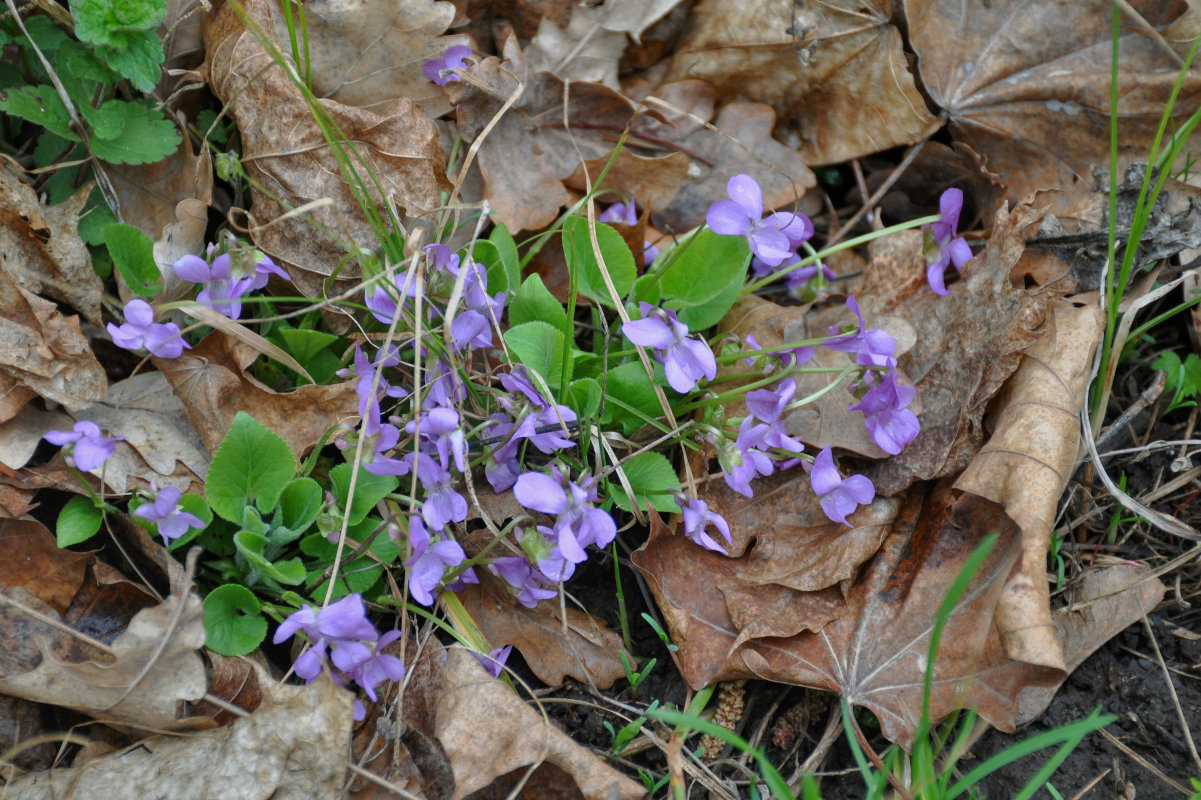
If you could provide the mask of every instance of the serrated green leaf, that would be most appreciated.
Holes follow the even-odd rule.
[[[510,325],[516,325],[532,321],[543,321],[549,323],[562,331],[567,329],[567,315],[563,306],[546,287],[540,275],[535,272],[527,277],[510,303],[508,311]]]
[[[204,600],[204,625],[206,632],[206,647],[224,656],[238,656],[250,653],[264,641],[267,631],[267,621],[261,613],[261,605],[252,592],[245,587],[235,584],[225,584],[211,591]]]
[[[335,499],[346,512],[349,526],[355,526],[362,522],[383,498],[398,488],[399,480],[396,476],[386,475],[376,475],[360,469],[355,485],[353,503],[347,504],[351,478],[353,471],[353,465],[345,463],[335,466],[330,472],[331,486]]]
[[[75,495],[62,507],[56,522],[56,535],[58,546],[63,548],[86,541],[97,533],[103,520],[103,512],[95,506],[91,499],[82,495]]]
[[[680,248],[680,252],[662,274],[659,281],[664,306],[675,310],[704,305],[729,289],[730,285],[736,283],[740,289],[745,281],[751,254],[744,237],[721,235],[705,229]]]
[[[587,220],[573,215],[566,220],[563,227],[564,251],[569,273],[575,275],[577,291],[609,307],[615,306],[607,288],[592,246]],[[609,225],[601,223],[596,225],[597,242],[607,270],[619,298],[626,295],[636,276],[636,268],[633,255],[619,233]]]
[[[56,135],[71,141],[79,141],[79,137],[72,131],[70,115],[54,87],[47,85],[23,86],[10,89],[0,95],[0,111],[23,119],[45,128]]]
[[[80,213],[78,228],[79,236],[89,245],[98,246],[105,243],[103,231],[107,226],[118,223],[117,219],[105,200],[102,193],[97,186],[93,186],[84,207]],[[96,261],[96,253],[93,253],[93,261]]]
[[[133,293],[146,297],[153,297],[162,291],[162,277],[153,255],[153,241],[134,226],[117,223],[105,227],[102,232],[104,241],[118,271]]]
[[[656,452],[646,452],[634,457],[621,466],[635,495],[633,503],[616,476],[610,481],[611,493],[616,506],[631,512],[635,507],[644,508],[648,503],[656,510],[666,513],[674,513],[680,511],[678,503],[671,493],[681,489],[677,474],[666,457]]]
[[[71,142],[49,131],[43,131],[38,137],[33,155],[35,165],[40,168],[50,165],[66,152],[67,148],[71,146]]]
[[[164,59],[164,54],[161,41],[155,32],[148,31],[136,36],[130,36],[125,46],[100,47],[97,51],[104,59],[109,68],[129,79],[135,88],[145,93],[152,93],[161,76],[161,65]]]
[[[298,465],[296,457],[287,443],[278,435],[245,412],[239,411],[210,465],[205,484],[205,496],[215,513],[232,522],[241,523],[244,509],[254,503],[264,514],[275,507],[282,492],[297,472]]]
[[[558,388],[563,384],[564,350],[566,345],[563,331],[544,321],[530,321],[510,328],[504,334],[505,341],[510,349],[526,367],[539,373],[551,388]]]
[[[116,164],[145,164],[159,161],[175,152],[178,148],[181,138],[173,123],[164,118],[161,111],[151,108],[140,102],[121,102],[124,125],[115,138],[108,139],[94,138],[90,141],[92,151],[99,159]]]

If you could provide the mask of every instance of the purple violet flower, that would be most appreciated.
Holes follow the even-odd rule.
[[[883,450],[892,455],[896,455],[920,433],[920,424],[915,414],[906,408],[916,396],[916,388],[898,383],[895,370],[891,370],[886,377],[866,392],[858,403],[847,408],[865,413],[865,425],[873,441]]]
[[[422,72],[429,80],[440,86],[446,86],[449,82],[462,80],[460,76],[447,70],[465,69],[465,59],[472,55],[472,49],[465,45],[455,45],[448,48],[441,57],[425,61],[422,66]]]
[[[518,478],[513,488],[514,496],[525,508],[557,516],[553,529],[557,537],[557,543],[565,557],[577,563],[581,562],[582,549],[592,543],[603,548],[613,540],[616,534],[616,526],[610,514],[592,505],[600,498],[594,482],[586,478],[578,484],[570,481],[557,466],[552,465],[552,475],[535,472],[527,472]]]
[[[401,659],[393,655],[382,652],[383,648],[401,636],[401,631],[393,630],[384,634],[369,651],[366,657],[358,657],[353,664],[348,664],[349,668],[342,668],[349,678],[361,687],[372,701],[379,701],[374,687],[384,680],[396,682],[403,679],[407,671]],[[356,715],[355,720],[361,720],[364,715]],[[362,707],[360,703],[356,712]]]
[[[419,432],[423,443],[432,447],[438,455],[442,469],[449,470],[452,459],[457,471],[461,473],[465,471],[468,446],[465,432],[461,429],[459,412],[452,407],[436,406],[428,409],[423,409],[419,425],[413,419],[406,423],[405,431],[410,434]]]
[[[779,212],[763,217],[763,200],[761,188],[753,178],[745,174],[739,174],[729,178],[727,191],[731,199],[717,201],[707,210],[706,223],[717,234],[745,236],[753,253],[767,265],[774,267],[793,255],[795,249],[812,235],[812,223],[802,216],[787,212]]]
[[[730,488],[747,497],[753,497],[750,481],[757,477],[771,475],[775,468],[775,464],[768,455],[757,448],[767,433],[769,426],[765,424],[755,425],[753,417],[747,416],[741,422],[737,439],[731,447],[728,443],[719,454],[719,460],[723,473],[723,477]]]
[[[846,517],[860,505],[871,503],[875,496],[874,486],[866,476],[854,475],[843,479],[834,463],[831,447],[827,446],[815,458],[810,475],[812,488],[819,499],[820,505],[830,520],[851,526]]]
[[[895,366],[896,340],[882,328],[867,329],[859,304],[853,296],[849,296],[846,301],[846,305],[858,318],[859,326],[856,332],[837,335],[823,342],[823,346],[831,350],[856,354],[856,363],[865,366]],[[837,326],[830,326],[830,334],[840,334],[841,329]]]
[[[162,536],[165,547],[172,540],[179,538],[192,528],[204,528],[205,524],[200,518],[179,508],[179,501],[183,492],[176,486],[165,486],[160,491],[152,481],[151,491],[156,493],[153,500],[140,506],[132,512],[132,516],[156,524],[158,533]]]
[[[173,270],[180,279],[204,286],[197,296],[197,301],[232,319],[239,319],[242,309],[242,297],[253,290],[258,275],[244,275],[237,278],[231,274],[231,255],[227,252],[219,255],[210,263],[204,259],[192,254],[185,255],[173,264]]]
[[[434,598],[432,592],[438,585],[447,569],[457,567],[466,557],[465,552],[457,542],[447,539],[431,543],[431,538],[420,517],[415,515],[410,518],[408,537],[409,545],[412,550],[412,555],[405,565],[408,570],[408,582],[410,593],[416,601],[426,606],[433,606]]]
[[[783,449],[797,454],[804,450],[803,443],[787,435],[782,417],[796,390],[796,381],[790,377],[779,382],[775,389],[761,389],[748,392],[745,399],[748,410],[759,420],[768,426],[760,441],[760,446]]]
[[[416,453],[416,473],[427,495],[422,504],[421,513],[426,523],[434,530],[440,530],[451,522],[462,522],[466,517],[468,508],[467,501],[453,487],[451,473],[431,457],[423,453]]]
[[[125,440],[124,436],[109,438],[103,437],[97,425],[91,421],[81,420],[74,424],[72,431],[50,430],[42,437],[56,446],[72,445],[65,458],[67,462],[83,472],[90,472],[100,468],[115,451],[116,442]]]
[[[507,645],[503,647],[492,649],[486,654],[472,651],[472,654],[493,678],[499,678],[501,672],[512,649],[512,645]]]
[[[923,253],[927,261],[927,280],[933,291],[940,296],[950,293],[945,287],[944,276],[947,265],[953,263],[957,271],[961,271],[964,264],[973,257],[971,249],[965,240],[957,235],[957,228],[964,201],[962,189],[949,188],[940,196],[940,218],[931,225],[924,226]]]
[[[655,307],[642,301],[640,307],[643,318],[624,323],[622,330],[625,336],[635,345],[653,348],[656,361],[663,364],[669,385],[678,393],[685,394],[693,390],[701,378],[712,380],[716,377],[716,363],[714,355],[708,344],[700,338],[689,338],[687,325],[679,321],[674,311]]]
[[[557,591],[546,587],[553,586],[554,582],[534,568],[526,559],[519,556],[507,556],[494,559],[488,566],[489,570],[503,579],[515,592],[518,601],[527,608],[533,608],[542,600],[553,598],[557,595]]]
[[[127,321],[119,326],[109,322],[107,328],[115,344],[124,349],[137,350],[144,347],[153,355],[168,359],[178,358],[185,348],[192,348],[182,337],[180,329],[175,323],[154,323],[154,310],[146,301],[136,298],[130,300],[124,307],[124,315]]]
[[[708,525],[712,525],[725,539],[728,544],[732,544],[732,539],[728,523],[721,514],[710,511],[706,502],[697,498],[689,498],[681,493],[676,496],[681,508],[685,536],[704,548],[728,555],[728,551],[707,532]]]

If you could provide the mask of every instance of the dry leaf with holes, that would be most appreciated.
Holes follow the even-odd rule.
[[[167,601],[147,607],[154,600],[90,556],[58,550],[50,533],[37,522],[0,520],[0,535],[7,557],[0,578],[0,629],[4,645],[0,649],[0,693],[67,707],[101,718],[159,730],[186,730],[211,725],[211,720],[190,718],[187,708],[204,695],[206,688],[205,668],[198,651],[204,643],[203,611],[199,597],[186,586],[175,584]]]
[[[1021,201],[1035,191],[1060,192],[1044,196],[1043,202],[1067,205],[1094,186],[1093,170],[1108,171],[1109,137],[1098,134],[1109,126],[1112,5],[1101,0],[1067,3],[1030,3],[1016,13],[1013,5],[985,1],[904,0],[911,44],[918,57],[918,69],[932,101],[945,114],[951,134],[981,154],[988,169],[1000,175],[1011,201]],[[1120,168],[1133,161],[1146,160],[1170,90],[1179,73],[1180,59],[1200,29],[1201,20],[1182,2],[1135,0],[1122,15],[1120,36],[1118,110]],[[1178,126],[1201,103],[1201,73],[1194,68],[1186,79],[1175,106]],[[1163,35],[1176,51],[1154,40],[1147,27]]]
[[[28,800],[70,797],[143,797],[166,796],[180,800],[220,799],[225,800],[327,800],[341,793],[347,768],[346,751],[352,717],[352,695],[323,677],[310,686],[294,686],[266,683],[263,703],[253,714],[226,727],[185,736],[154,736],[140,740],[135,747],[86,764],[22,777],[8,784],[8,795]]]
[[[31,294],[48,295],[73,307],[93,324],[102,325],[101,308],[102,281],[92,268],[90,253],[78,233],[79,216],[91,189],[82,190],[63,203],[48,207],[40,203],[36,192],[6,163],[0,166],[0,250],[6,277]]]
[[[785,126],[800,135],[800,155],[810,165],[832,164],[919,141],[941,127],[940,121],[928,112],[907,65],[900,32],[891,24],[891,0],[840,0],[781,2],[774,0],[703,0],[694,8],[694,22],[671,63],[669,81],[695,77],[713,84],[722,98],[743,98],[772,105]],[[955,38],[943,38],[938,46],[957,59],[979,51],[961,47]]]
[[[357,397],[353,380],[324,385],[307,384],[287,393],[276,392],[249,374],[248,368],[260,354],[254,347],[219,330],[207,336],[193,348],[174,360],[157,359],[157,363],[183,404],[193,427],[210,453],[214,453],[228,430],[237,411],[245,411],[285,439],[299,457],[324,439],[331,428],[343,423],[353,424],[357,419]]]
[[[252,235],[256,245],[284,267],[305,297],[324,297],[326,280],[338,269],[344,282],[354,281],[358,266],[343,257],[362,248],[374,253],[380,246],[377,232],[368,221],[300,91],[253,34],[245,29],[233,4],[226,4],[213,16],[206,31],[208,82],[238,126],[244,150],[242,156],[252,184]],[[319,105],[357,153],[356,168],[373,176],[383,194],[378,195],[375,182],[362,175],[377,209],[393,206],[402,217],[426,217],[439,206],[439,190],[448,186],[438,133],[419,105],[403,98],[367,110],[326,99]],[[279,6],[266,0],[250,0],[243,5],[251,23],[266,31],[275,31]],[[274,42],[275,47],[291,53],[287,42]]]
[[[479,571],[480,584],[465,587],[458,593],[459,599],[489,642],[511,644],[521,652],[530,668],[539,679],[549,685],[560,685],[567,676],[603,689],[611,687],[618,679],[625,677],[625,671],[620,655],[624,650],[620,634],[609,629],[603,621],[585,612],[572,608],[566,610],[566,624],[560,616],[558,603],[545,600],[532,609],[522,606],[509,592],[504,581],[484,571]]]
[[[400,98],[408,98],[420,104],[432,118],[452,110],[443,90],[423,75],[422,66],[425,61],[440,58],[449,47],[459,45],[471,46],[471,40],[465,35],[443,35],[456,15],[454,4],[440,0],[311,0],[305,4],[308,62],[314,95],[350,106],[373,109]],[[290,53],[288,30],[283,15],[274,15],[276,41],[285,44],[284,52]]]

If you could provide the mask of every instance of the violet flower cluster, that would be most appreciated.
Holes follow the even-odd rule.
[[[306,604],[280,624],[272,641],[277,645],[300,633],[304,633],[313,645],[296,659],[293,670],[308,683],[312,683],[326,668],[337,685],[345,686],[353,683],[361,687],[372,701],[377,701],[376,685],[385,680],[398,681],[404,677],[406,669],[401,659],[383,651],[386,646],[400,638],[401,632],[395,629],[381,636],[367,617],[363,599],[357,594],[352,594],[319,610]],[[356,698],[353,717],[359,721],[365,717],[365,707]]]
[[[244,249],[234,252],[227,250],[216,255],[217,244],[209,244],[204,258],[189,253],[175,262],[172,268],[177,277],[202,287],[196,297],[197,301],[232,319],[237,319],[241,316],[243,299],[249,292],[265,288],[271,274],[288,281],[288,274],[263,253]]]

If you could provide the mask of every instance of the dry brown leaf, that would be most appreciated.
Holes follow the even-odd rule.
[[[1066,667],[1051,618],[1046,573],[1046,558],[1060,498],[1075,467],[1080,431],[1079,408],[1085,402],[1094,348],[1103,325],[1103,315],[1097,306],[1078,307],[1062,300],[1055,305],[1038,341],[1026,351],[1018,370],[1007,383],[996,409],[995,431],[969,467],[957,479],[955,487],[1001,503],[1021,529],[1022,551],[1018,566],[1008,580],[997,607],[996,624],[1008,655],[1015,660],[1061,668]]]
[[[600,21],[600,25],[607,30],[628,33],[635,42],[639,41],[642,33],[669,13],[679,4],[681,0],[607,0],[604,4],[605,16]]]
[[[465,141],[474,142],[509,98],[517,94],[517,100],[482,142],[477,161],[485,182],[485,196],[492,208],[494,217],[514,231],[539,229],[548,225],[573,198],[561,182],[573,174],[582,161],[602,158],[611,153],[616,139],[634,116],[634,104],[614,90],[595,83],[571,83],[567,86],[553,74],[536,71],[511,35],[504,45],[504,61],[491,56],[470,67],[471,80],[452,83],[446,88],[456,106],[458,131]],[[564,129],[564,117],[573,128]]]
[[[195,285],[178,277],[171,266],[186,254],[202,254],[205,250],[205,237],[208,221],[207,215],[208,201],[191,198],[180,201],[174,208],[175,219],[163,227],[153,246],[154,259],[163,277],[164,283],[163,299],[168,302],[190,297],[195,290]]]
[[[54,538],[38,522],[0,521],[0,534],[6,545],[6,560],[15,562],[5,570],[0,607],[3,635],[0,659],[0,692],[32,700],[69,707],[94,716],[158,730],[186,730],[211,724],[211,720],[186,717],[186,707],[204,696],[206,685],[204,666],[197,651],[204,645],[203,609],[198,595],[177,584],[167,602],[146,608],[147,595],[89,556],[60,551],[54,554]],[[21,554],[28,554],[28,564],[23,564]],[[81,572],[81,560],[91,563]]]
[[[954,137],[972,146],[1008,187],[1009,200],[1019,202],[1037,190],[1059,190],[1067,194],[1051,196],[1053,202],[1065,202],[1093,187],[1093,170],[1108,171],[1109,145],[1110,65],[1112,47],[1111,4],[1101,1],[1038,3],[947,2],[943,0],[904,0],[911,45],[919,56],[918,69],[932,100],[945,114]],[[1119,167],[1147,157],[1170,89],[1178,75],[1179,63],[1124,13],[1119,58]],[[1131,3],[1154,28],[1162,30],[1182,16],[1186,3],[1137,0]],[[1201,103],[1201,71],[1194,67],[1177,100],[1177,125]],[[1196,18],[1188,31],[1174,31],[1190,42],[1199,30]]]
[[[784,3],[773,0],[703,0],[694,9],[695,22],[672,61],[668,79],[699,78],[714,85],[722,98],[738,97],[771,104],[788,127],[800,135],[800,156],[810,165],[831,164],[915,142],[937,130],[941,123],[928,112],[907,65],[900,33],[890,22],[891,0],[832,0],[820,3]],[[946,45],[945,39],[940,46],[957,54],[972,51]]]
[[[742,173],[751,175],[762,187],[765,208],[794,207],[816,183],[816,178],[800,154],[772,138],[778,115],[768,106],[760,103],[733,102],[723,106],[711,124],[715,106],[715,94],[712,87],[700,81],[684,80],[661,87],[645,102],[647,107],[663,113],[666,122],[642,115],[636,122],[636,132],[675,147],[690,158],[687,179],[669,207],[654,206],[656,227],[681,232],[702,224],[708,207],[717,200],[727,198],[727,183],[732,176]]]
[[[35,191],[7,163],[0,167],[0,247],[5,275],[23,289],[33,294],[46,294],[73,307],[93,324],[102,325],[101,310],[102,281],[92,268],[91,256],[78,232],[79,215],[91,189],[82,190],[63,203],[53,206],[42,206]]]
[[[436,0],[315,0],[305,5],[312,88],[316,95],[349,106],[373,109],[400,98],[408,98],[420,104],[431,117],[437,117],[452,109],[443,90],[423,75],[422,66],[425,61],[440,58],[450,46],[471,44],[470,38],[462,35],[442,36],[454,19],[455,9],[453,3]],[[275,15],[276,42],[283,43],[283,52],[290,54],[289,35],[282,15]]]
[[[612,686],[616,680],[625,677],[625,670],[619,655],[623,650],[621,635],[611,630],[599,619],[577,609],[567,608],[565,625],[555,602],[545,601],[530,609],[518,603],[508,591],[506,583],[488,573],[480,572],[480,584],[465,587],[457,595],[488,641],[498,645],[511,644],[521,652],[531,670],[544,684],[559,685],[568,676],[604,689]]]
[[[357,399],[353,381],[324,385],[306,385],[287,393],[275,392],[247,373],[247,368],[258,355],[257,351],[220,331],[215,331],[176,360],[159,360],[158,365],[185,407],[193,429],[200,435],[208,452],[214,453],[228,430],[237,411],[245,411],[285,439],[298,456],[302,456],[323,439],[328,430],[341,422],[352,422],[356,419]]]
[[[866,318],[872,319],[872,312],[887,310],[907,320],[916,332],[915,346],[899,360],[900,368],[912,379],[922,400],[921,434],[898,455],[876,463],[866,474],[883,494],[893,494],[917,479],[934,479],[958,473],[974,458],[984,438],[982,420],[988,403],[1021,362],[1022,352],[1037,339],[1039,329],[1056,294],[1052,290],[1031,292],[1013,287],[1008,277],[1025,250],[1022,232],[1039,214],[1028,206],[1020,206],[1011,213],[998,211],[988,245],[963,267],[963,280],[950,286],[950,294],[942,298],[925,288],[921,279],[920,236],[914,232],[892,247],[887,257],[873,261],[863,281],[868,288],[859,296]],[[908,261],[896,251],[913,253]]]
[[[541,20],[538,31],[525,50],[531,68],[552,73],[562,80],[579,81],[602,84],[616,91],[622,90],[618,81],[618,64],[627,42],[625,33],[611,29],[607,24],[609,13],[607,5],[589,6],[577,4],[572,6],[570,22],[564,30],[547,17]]]
[[[45,433],[50,430],[71,430],[75,420],[64,412],[47,412],[38,407],[39,404],[28,404],[14,417],[0,424],[0,463],[14,470],[24,467],[33,456]]]
[[[54,304],[20,287],[6,269],[0,272],[0,395],[26,388],[73,411],[105,399],[107,392],[107,378],[81,331],[78,316],[64,317]]]
[[[87,764],[21,777],[7,786],[8,796],[14,800],[38,800],[68,797],[142,797],[167,796],[180,800],[264,800],[327,800],[340,795],[346,771],[346,750],[352,719],[352,695],[324,677],[309,686],[289,686],[269,682],[264,685],[264,703],[256,712],[230,726],[187,736],[156,736],[141,740],[133,748]]]
[[[437,719],[436,734],[453,765],[456,785],[453,797],[459,800],[488,785],[496,778],[517,769],[545,761],[560,767],[577,785],[586,800],[640,800],[646,793],[642,786],[614,770],[550,723],[540,711],[521,701],[506,684],[492,678],[469,651],[455,647],[448,650],[436,710]]]
[[[243,160],[251,180],[254,219],[262,227],[253,229],[255,244],[282,264],[304,296],[322,297],[326,279],[340,268],[343,280],[354,280],[358,265],[341,263],[346,255],[362,248],[374,253],[380,246],[377,233],[368,222],[299,89],[240,21],[232,4],[227,4],[213,17],[206,32],[207,72],[212,87],[238,125],[244,147]],[[400,214],[418,217],[430,214],[439,204],[439,189],[448,186],[438,133],[419,105],[405,98],[368,110],[321,99],[321,107],[363,161],[357,166],[378,180],[385,196],[376,196],[374,182],[366,178],[376,208],[395,207]],[[265,0],[251,0],[244,5],[250,20],[263,30],[275,31],[278,6]],[[287,212],[312,203],[306,214],[280,219]]]

